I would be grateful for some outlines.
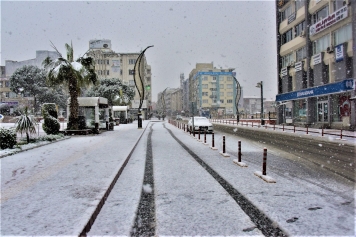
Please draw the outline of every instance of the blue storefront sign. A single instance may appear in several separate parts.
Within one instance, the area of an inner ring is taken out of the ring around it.
[[[333,83],[326,85],[311,88],[305,89],[298,91],[290,92],[276,95],[276,101],[284,101],[295,100],[303,98],[319,96],[329,94],[340,93],[352,90],[355,88],[354,81],[354,79],[347,79],[340,82]]]

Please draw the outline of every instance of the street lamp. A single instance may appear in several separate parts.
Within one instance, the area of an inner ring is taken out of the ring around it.
[[[259,82],[258,82],[256,86],[256,87],[261,88],[261,113],[260,117],[261,121],[261,125],[264,125],[263,114],[263,81]]]
[[[138,127],[139,129],[142,128],[142,124],[141,111],[142,104],[145,97],[144,92],[144,82],[141,77],[140,67],[141,65],[141,60],[145,52],[148,48],[153,47],[153,45],[145,48],[139,55],[135,63],[134,70],[134,82],[140,97],[140,101],[138,109],[137,117],[138,121]],[[137,76],[136,71],[138,71],[138,79]]]
[[[236,85],[236,90],[235,105],[236,109],[237,121],[237,125],[239,122],[239,112],[238,107],[239,101],[241,97],[241,87],[238,81],[234,76],[233,78],[235,79]]]

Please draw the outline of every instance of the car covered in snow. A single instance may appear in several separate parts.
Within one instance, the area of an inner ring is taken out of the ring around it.
[[[213,131],[213,124],[205,117],[193,117],[189,119],[188,124],[188,130],[193,132],[193,125],[194,123],[194,128],[195,132],[202,132],[206,131],[208,133],[212,133]],[[194,118],[194,122],[193,124],[193,120]]]

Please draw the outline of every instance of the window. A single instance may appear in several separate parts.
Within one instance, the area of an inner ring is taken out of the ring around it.
[[[10,93],[8,92],[7,91],[5,97],[8,98],[10,97]]]
[[[312,24],[314,24],[319,21],[328,16],[329,14],[329,7],[328,5],[326,6],[314,14],[312,16]]]
[[[287,32],[282,35],[282,44],[284,44],[292,40],[293,39],[293,35],[292,32],[293,34],[293,29],[288,30]]]
[[[208,77],[206,76],[204,76],[202,80],[204,81],[208,81]]]
[[[282,21],[286,19],[288,19],[289,16],[294,13],[294,5],[292,4],[290,4],[284,11],[280,13],[281,15]]]
[[[120,75],[123,75],[123,71],[124,70],[120,69]]]
[[[206,99],[202,100],[203,105],[204,104],[207,104],[209,102],[207,101],[209,100]]]
[[[151,69],[147,69],[147,74],[151,74]]]
[[[230,76],[228,76],[227,79],[227,81],[232,81],[232,77]]]
[[[344,5],[344,1],[342,0],[334,0],[333,3],[333,10],[334,12],[343,7]]]
[[[129,64],[135,64],[136,60],[137,59],[129,59]]]
[[[202,89],[208,89],[208,84],[202,84]]]
[[[296,10],[298,10],[304,6],[305,6],[305,0],[297,0],[295,1],[296,3]]]
[[[133,70],[129,69],[129,75],[134,75],[134,70],[132,69]]]
[[[319,39],[314,41],[313,44],[313,54],[317,54],[321,52],[326,50],[330,45],[330,38],[329,34],[328,34],[324,36]]]
[[[296,51],[296,61],[300,61],[304,59],[305,57],[306,59],[306,47],[303,47],[299,49]]]
[[[221,81],[224,81],[224,76],[222,76],[218,79]],[[222,71],[223,71],[223,70],[222,69]]]
[[[109,75],[109,70],[105,71],[108,73],[105,75]]]
[[[217,91],[212,91],[212,95],[215,96],[217,95]]]
[[[213,79],[214,81],[218,79],[217,78],[216,76],[213,76]]]
[[[5,87],[8,87],[6,88],[10,87],[10,81],[5,81]]]
[[[233,100],[232,99],[228,99],[227,102],[228,103],[233,103]]]
[[[233,88],[233,84],[227,84],[227,89],[232,89]]]
[[[305,21],[302,22],[295,26],[295,30],[296,36],[300,36],[301,34],[305,29]]]
[[[109,65],[109,60],[106,60],[106,64]]]
[[[293,53],[287,55],[283,57],[282,58],[282,68],[289,66],[292,61],[296,61],[294,60],[294,56]]]
[[[202,92],[202,96],[208,96],[208,92]]]
[[[223,99],[219,101],[221,102],[219,103],[222,103],[223,105],[224,101]]]
[[[348,41],[352,39],[352,30],[351,23],[340,28],[333,33],[334,44],[337,45]]]
[[[224,84],[220,84],[220,89],[224,89]]]
[[[234,96],[233,95],[233,92],[227,92],[227,96],[230,97]]]
[[[220,92],[220,97],[224,97],[224,92]]]

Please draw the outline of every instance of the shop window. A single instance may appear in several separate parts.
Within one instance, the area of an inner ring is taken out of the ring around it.
[[[344,93],[342,94],[332,95],[331,99],[332,115],[332,121],[335,122],[342,122],[344,117],[349,117],[351,113],[351,104],[349,99],[350,97],[350,93]]]
[[[329,34],[328,34],[313,42],[313,54],[317,54],[323,51],[326,51],[327,48],[330,47],[330,38]]]
[[[340,28],[333,33],[334,44],[337,45],[341,44],[342,43],[346,42],[352,39],[352,30],[351,23]]]
[[[294,112],[293,110],[294,117],[294,121],[297,122],[306,122],[306,100],[296,100],[298,101],[294,101],[294,107],[293,105]]]
[[[329,6],[327,5],[321,9],[314,14],[312,16],[312,24],[314,24],[319,21],[328,16],[329,14]]]

